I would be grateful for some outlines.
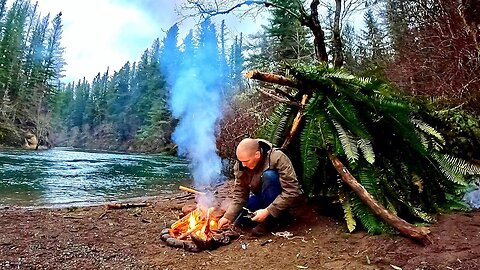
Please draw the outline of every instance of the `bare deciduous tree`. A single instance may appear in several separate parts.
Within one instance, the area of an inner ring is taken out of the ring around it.
[[[181,14],[184,18],[191,17],[196,17],[203,18],[227,14],[234,14],[238,16],[255,16],[262,12],[267,8],[281,9],[284,13],[299,21],[301,25],[307,27],[311,32],[313,36],[315,55],[316,59],[322,62],[327,62],[329,58],[327,50],[327,43],[324,26],[321,23],[319,11],[320,7],[327,7],[332,5],[331,1],[325,2],[319,0],[305,1],[299,1],[299,10],[292,10],[278,3],[282,1],[202,1],[188,0],[180,9]],[[341,34],[343,21],[347,20],[352,13],[363,9],[378,2],[374,0],[334,0],[335,12],[333,27],[329,30],[332,32],[332,51],[333,65],[338,68],[342,67],[344,62]]]

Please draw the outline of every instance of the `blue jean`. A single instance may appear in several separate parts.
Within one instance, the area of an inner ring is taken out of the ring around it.
[[[276,198],[280,194],[282,190],[281,186],[278,171],[270,169],[263,172],[262,177],[262,187],[260,193],[255,194],[251,193],[247,202],[246,208],[252,211],[252,212],[261,209],[268,207]],[[245,218],[246,212],[245,210],[242,210],[237,218],[235,223],[238,225],[245,225],[251,223],[251,219]]]

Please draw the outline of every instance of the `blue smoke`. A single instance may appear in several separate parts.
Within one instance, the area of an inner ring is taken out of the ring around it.
[[[196,43],[192,32],[185,38],[183,51],[171,52],[164,51],[163,66],[169,66],[166,73],[169,86],[169,103],[173,116],[178,120],[178,124],[172,136],[173,141],[178,145],[178,154],[186,157],[190,160],[192,173],[195,187],[204,187],[223,180],[222,172],[222,162],[217,153],[216,140],[217,125],[222,115],[222,103],[224,99],[224,94],[223,72],[220,66],[218,45],[214,26],[209,21],[205,21],[202,25]],[[165,49],[174,47],[165,45]],[[180,56],[175,59],[170,58],[175,56]],[[166,43],[168,38],[167,33]]]

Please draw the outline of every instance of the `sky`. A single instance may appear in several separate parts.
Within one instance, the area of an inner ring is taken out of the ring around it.
[[[183,0],[75,0],[37,0],[42,17],[50,13],[50,19],[62,11],[63,33],[61,43],[65,49],[64,56],[66,63],[63,82],[67,83],[85,78],[90,82],[98,72],[103,73],[110,67],[110,71],[119,70],[127,61],[134,62],[139,60],[143,52],[150,47],[156,38],[162,40],[166,32],[173,24],[181,21],[175,9]],[[260,29],[260,24],[251,19],[240,20],[232,16],[222,16],[217,19],[224,19],[231,35],[248,34],[256,32]],[[180,32],[180,38],[195,26],[195,22],[187,20],[179,24]]]

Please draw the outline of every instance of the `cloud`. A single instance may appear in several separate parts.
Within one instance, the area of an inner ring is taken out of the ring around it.
[[[40,10],[43,16],[50,13],[52,17],[62,11],[63,32],[61,44],[65,48],[64,57],[67,64],[64,81],[78,80],[85,76],[87,80],[91,80],[99,72],[105,72],[108,67],[116,71],[128,61],[135,61],[160,33],[156,25],[145,16],[142,10],[126,5],[118,5],[115,0],[107,1],[90,0],[76,1],[52,0],[38,0]]]
[[[65,48],[64,57],[66,63],[63,82],[77,81],[85,77],[90,82],[98,72],[103,73],[109,67],[111,72],[120,69],[127,61],[134,62],[139,60],[143,52],[150,47],[156,38],[162,39],[169,28],[179,20],[174,8],[184,0],[138,0],[134,1],[122,0],[87,0],[77,1],[55,0],[38,0],[40,13],[44,16],[50,13],[50,18],[62,11],[63,32],[61,44]],[[215,19],[216,23],[225,18],[230,35],[239,35],[241,31],[251,33],[258,31],[259,25],[253,20],[239,20],[230,16],[223,16]],[[179,25],[181,35],[186,35],[191,28],[195,27],[195,22],[186,20]]]

